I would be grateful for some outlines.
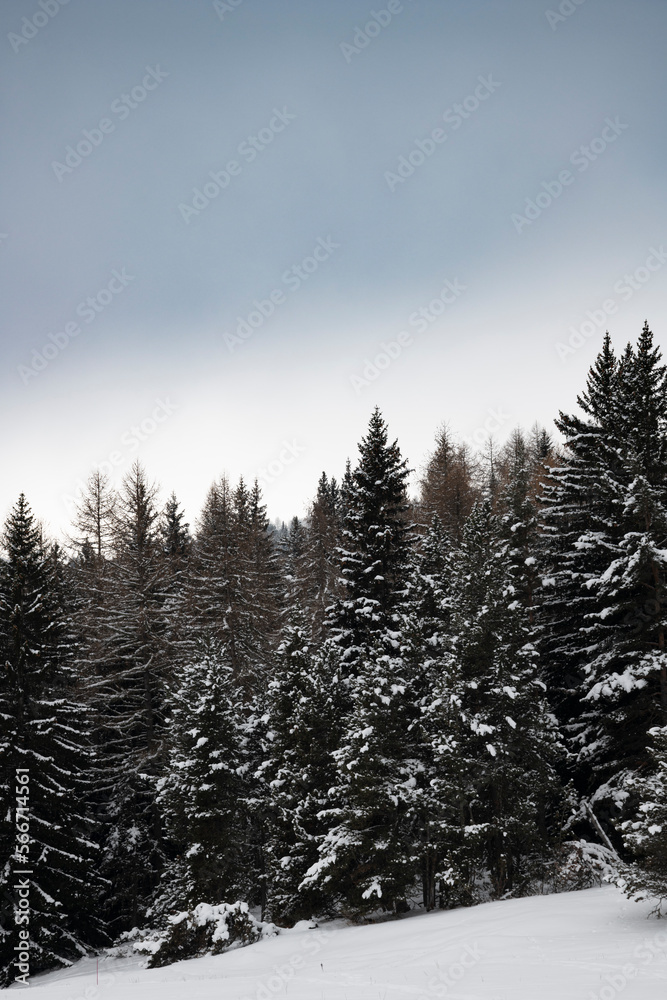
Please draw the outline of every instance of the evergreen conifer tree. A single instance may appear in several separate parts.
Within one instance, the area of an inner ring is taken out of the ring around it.
[[[377,407],[371,417],[368,433],[359,446],[360,458],[354,472],[347,474],[344,482],[342,543],[339,553],[343,594],[332,610],[328,624],[343,652],[343,660],[351,670],[389,625],[406,592],[412,544],[409,516],[410,510],[406,486],[408,470],[396,442],[389,444],[387,426]]]
[[[164,554],[168,562],[172,575],[177,578],[181,575],[190,554],[192,542],[188,524],[184,522],[185,513],[181,508],[176,496],[173,491],[164,507],[160,529]]]
[[[294,517],[291,521],[282,543],[282,569],[286,583],[285,594],[285,602],[288,613],[295,606],[305,607],[309,605],[311,597],[308,550],[309,546],[308,530],[298,517]]]
[[[352,705],[335,757],[337,772],[328,816],[330,827],[320,846],[320,857],[307,873],[303,886],[319,887],[340,911],[356,916],[379,908],[396,914],[408,908],[408,899],[413,896],[421,874],[420,807],[421,752],[419,718],[419,657],[410,655],[409,642],[401,642],[398,631],[378,638],[359,660],[351,691]]]
[[[158,782],[158,803],[175,859],[165,869],[153,912],[162,914],[190,909],[203,902],[214,904],[234,901],[248,892],[246,830],[243,813],[246,785],[244,774],[247,770],[247,738],[244,728],[244,715],[239,688],[234,679],[232,666],[225,648],[213,648],[201,650],[199,657],[182,667],[167,707],[169,740],[166,773]]]
[[[156,504],[156,488],[150,485],[141,466],[135,463],[123,482],[116,521],[109,599],[97,628],[102,641],[88,681],[89,696],[96,706],[96,740],[104,767],[99,772],[98,787],[102,820],[106,831],[102,872],[112,885],[105,909],[114,934],[138,925],[145,914],[164,863],[161,823],[156,800],[156,783],[164,766],[164,703],[171,662],[164,609],[167,581],[159,531],[159,510]]]
[[[536,482],[539,466],[522,432],[516,430],[503,450],[500,477],[501,481],[497,507],[501,520],[503,535],[508,544],[508,553],[512,563],[512,576],[517,594],[533,622],[537,591],[540,586],[539,562],[540,544],[540,530],[536,494],[539,488]]]
[[[426,723],[431,731],[435,775],[430,784],[434,821],[439,827],[439,879],[446,902],[475,902],[481,882],[486,878],[493,897],[525,892],[535,874],[535,865],[549,855],[549,815],[558,802],[559,784],[555,769],[559,750],[556,728],[546,706],[544,685],[538,678],[534,632],[516,593],[512,571],[512,560],[489,499],[475,506],[465,527],[461,548],[456,558],[452,591],[451,650],[443,656],[443,667]]]
[[[72,666],[74,634],[67,610],[68,597],[66,579],[58,549],[46,546],[25,497],[21,494],[5,525],[2,543],[7,556],[0,562],[0,759],[0,890],[3,906],[0,933],[0,982],[6,986],[19,975],[13,964],[21,927],[30,931],[30,974],[58,965],[68,965],[85,953],[87,943],[100,943],[104,938],[98,914],[101,883],[96,869],[99,862],[89,804],[89,720],[85,706],[81,703]],[[29,924],[20,923],[17,884],[27,885]],[[23,879],[16,872],[30,871]]]
[[[196,535],[185,603],[189,620],[185,642],[188,651],[185,658],[192,658],[199,642],[213,640],[225,646],[237,681],[244,689],[248,698],[264,689],[270,668],[280,622],[282,584],[278,552],[257,483],[250,492],[242,479],[234,490],[223,477],[209,492]]]
[[[646,324],[636,348],[628,345],[620,359],[615,358],[608,335],[579,402],[585,418],[561,415],[558,425],[567,440],[564,461],[552,471],[546,497],[545,525],[550,533],[551,588],[546,591],[545,635],[550,686],[560,693],[558,708],[578,761],[577,776],[579,790],[599,803],[601,818],[611,836],[628,798],[626,784],[647,762],[648,730],[667,721],[667,658],[665,654],[665,560],[663,548],[666,527],[667,373]]]
[[[316,496],[310,508],[307,521],[307,573],[309,588],[308,608],[312,623],[313,635],[323,639],[325,632],[325,626],[328,610],[339,596],[338,571],[336,560],[336,552],[341,540],[341,501],[340,490],[334,478],[330,480],[323,472],[319,480]]]
[[[289,923],[329,910],[330,900],[317,886],[302,885],[305,875],[318,858],[318,848],[328,830],[328,824],[323,815],[331,804],[329,791],[335,782],[336,770],[332,754],[338,747],[342,723],[342,708],[346,700],[339,666],[340,656],[338,648],[331,640],[315,646],[312,641],[310,624],[301,610],[296,606],[291,611],[277,655],[276,673],[269,683],[266,713],[266,757],[259,771],[268,813],[268,832],[266,846],[269,918],[279,923]]]
[[[629,896],[636,898],[652,898],[657,900],[657,912],[667,897],[667,727],[653,727],[649,733],[652,743],[650,750],[651,766],[650,773],[633,777],[629,783],[630,790],[639,802],[639,807],[635,818],[624,821],[621,826],[625,846],[636,860],[636,864],[624,866],[622,884]]]

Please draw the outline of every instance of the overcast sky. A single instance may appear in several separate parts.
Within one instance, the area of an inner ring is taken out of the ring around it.
[[[559,408],[571,409],[607,326],[618,346],[637,335],[647,317],[661,344],[667,341],[667,208],[665,119],[667,3],[657,0],[467,0],[59,0],[5,0],[0,9],[2,132],[0,229],[2,462],[0,514],[3,518],[21,490],[54,532],[67,526],[69,500],[96,463],[122,475],[137,456],[167,492],[175,489],[193,523],[210,482],[221,473],[263,477],[270,517],[301,515],[323,469],[339,477],[377,402],[414,469],[422,465],[442,421],[470,439],[492,427],[501,440],[515,424],[551,423]]]

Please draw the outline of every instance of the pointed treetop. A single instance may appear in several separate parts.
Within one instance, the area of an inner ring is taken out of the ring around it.
[[[39,548],[41,541],[41,529],[35,519],[24,493],[21,492],[5,523],[2,535],[2,544],[11,561],[22,558]]]
[[[608,413],[610,405],[615,394],[615,388],[617,384],[619,364],[613,349],[609,332],[606,331],[602,347],[593,365],[589,371],[587,379],[586,389],[577,399],[578,404],[589,417],[601,422]]]

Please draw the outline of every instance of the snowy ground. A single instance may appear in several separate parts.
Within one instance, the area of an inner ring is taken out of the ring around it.
[[[216,957],[201,958],[152,971],[143,968],[144,959],[100,959],[98,987],[95,960],[84,960],[69,970],[33,978],[31,985],[36,1000],[269,1000],[286,996],[290,1000],[386,1000],[446,997],[471,1000],[610,1000],[667,1000],[667,920],[646,919],[650,906],[628,902],[615,888],[608,887],[580,892],[493,903],[473,908],[419,915],[398,921],[355,927],[328,924],[316,929],[297,928],[247,948]]]

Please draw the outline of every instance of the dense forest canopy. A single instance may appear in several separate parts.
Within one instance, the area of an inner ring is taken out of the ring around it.
[[[18,874],[30,859],[30,940],[32,972],[70,961],[136,927],[150,927],[196,905],[244,902],[281,926],[309,917],[448,907],[586,884],[583,842],[601,844],[629,892],[667,897],[667,372],[647,324],[636,342],[617,356],[607,335],[573,413],[557,416],[561,444],[540,426],[477,453],[442,428],[420,478],[418,498],[408,497],[408,466],[378,409],[340,481],[323,472],[306,516],[278,529],[270,524],[258,484],[215,480],[193,529],[173,494],[164,505],[143,467],[136,463],[118,491],[97,470],[80,499],[67,547],[46,539],[23,494],[4,524],[0,578],[0,961],[3,985],[10,984],[19,924]],[[18,849],[17,774],[29,774],[29,850]]]

